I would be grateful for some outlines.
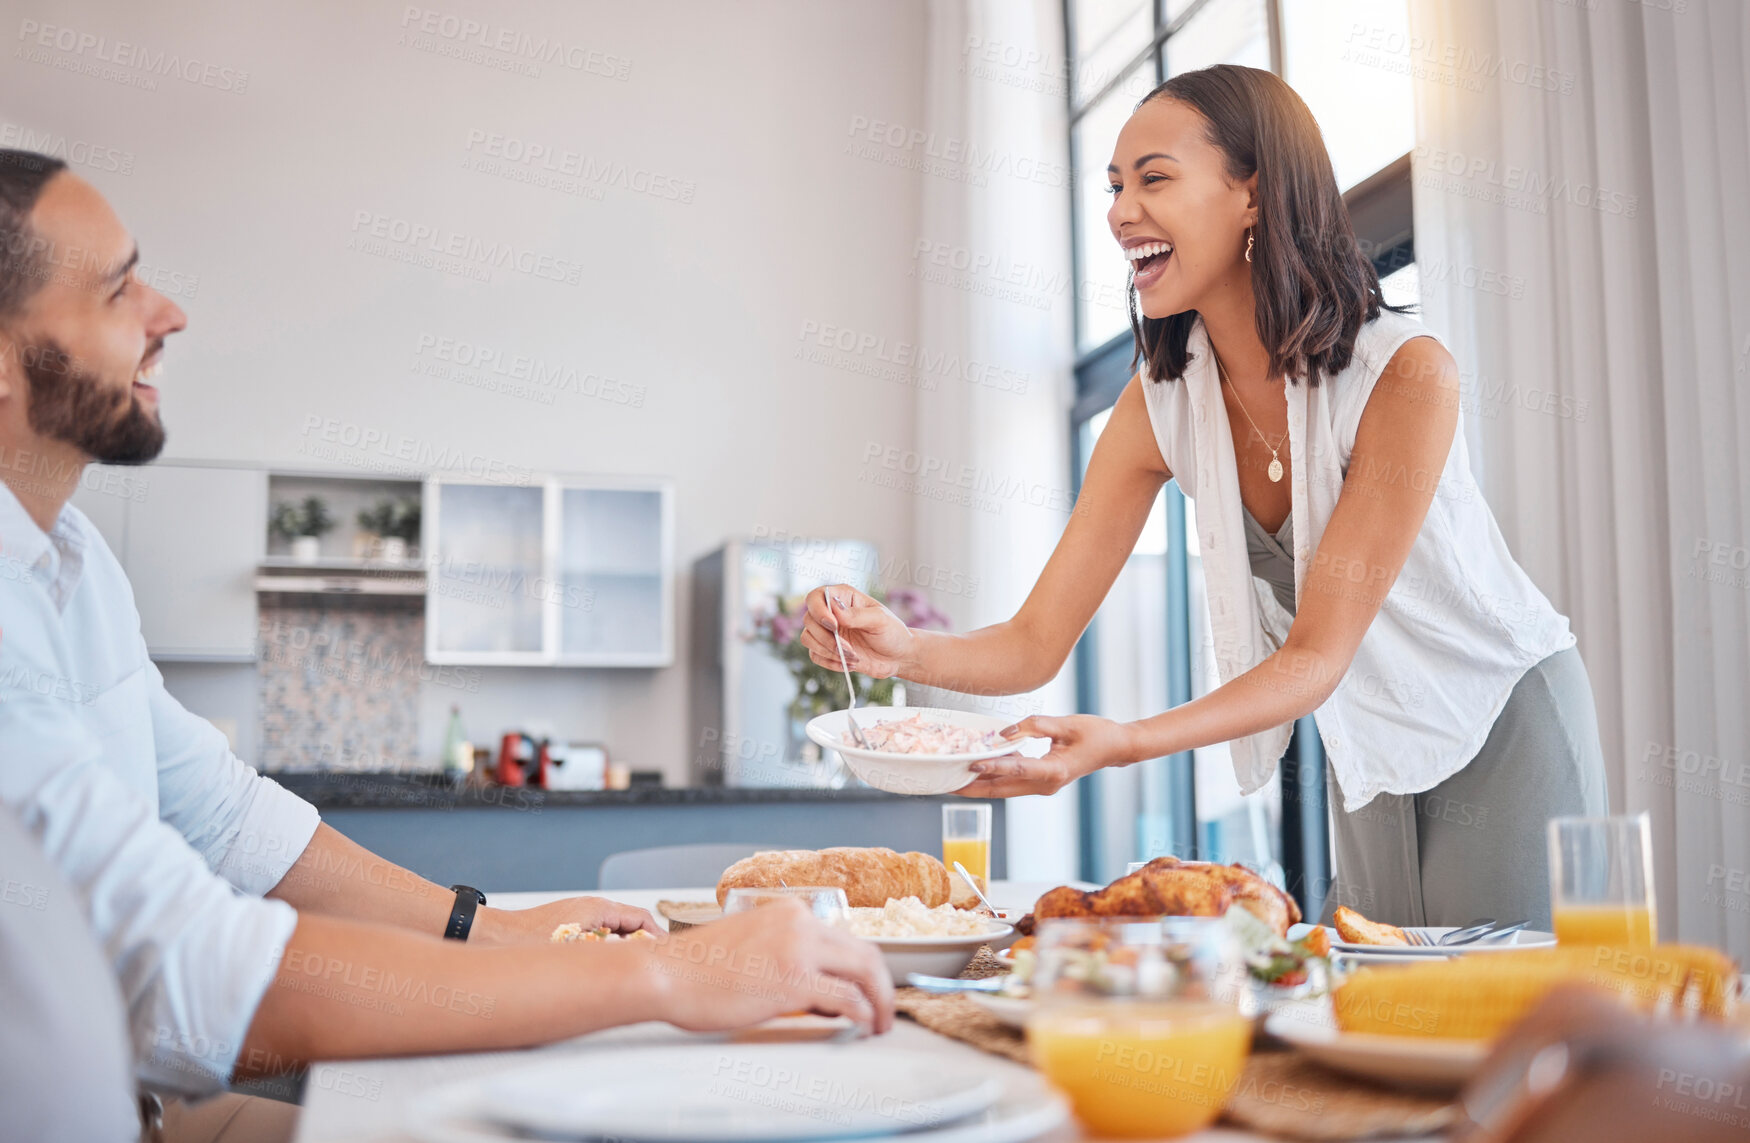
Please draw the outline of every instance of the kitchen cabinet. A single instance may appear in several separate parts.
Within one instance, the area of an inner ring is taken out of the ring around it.
[[[149,654],[160,661],[248,662],[254,660],[258,618],[253,576],[265,550],[266,474],[258,470],[161,464],[142,468],[90,465],[73,499],[104,537],[130,579]]]
[[[673,490],[664,482],[555,478],[524,486],[432,480],[425,487],[424,548],[428,554],[426,658],[435,664],[651,667],[670,665],[673,658]]]

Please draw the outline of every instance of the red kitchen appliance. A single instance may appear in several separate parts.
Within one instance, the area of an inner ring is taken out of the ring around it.
[[[549,789],[550,743],[547,739],[537,740],[523,732],[508,732],[502,736],[497,762],[494,768],[494,779],[498,784],[509,787],[531,787],[544,790]]]

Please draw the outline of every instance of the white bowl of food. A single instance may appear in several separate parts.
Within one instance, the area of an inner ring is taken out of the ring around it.
[[[992,715],[938,708],[874,707],[848,711],[835,711],[815,717],[806,726],[807,735],[820,746],[837,751],[855,776],[877,789],[896,793],[927,796],[952,793],[975,779],[970,767],[976,762],[1018,752],[1041,756],[1049,745],[1044,739],[1004,740],[1000,732],[1012,723]],[[854,719],[872,748],[861,747],[852,735],[849,719]],[[1035,749],[1022,750],[1024,744]]]
[[[1013,925],[945,904],[931,908],[923,905],[915,896],[890,900],[881,908],[851,908],[844,923],[850,932],[879,946],[895,985],[904,985],[909,972],[951,978],[963,971],[982,946],[1005,947],[1015,939]]]

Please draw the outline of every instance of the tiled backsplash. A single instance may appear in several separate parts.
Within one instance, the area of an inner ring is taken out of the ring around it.
[[[259,612],[258,665],[262,719],[260,765],[266,770],[381,770],[414,768],[417,760],[419,696],[424,647],[423,614],[418,610],[383,606],[381,601],[337,598],[312,606],[263,604]]]

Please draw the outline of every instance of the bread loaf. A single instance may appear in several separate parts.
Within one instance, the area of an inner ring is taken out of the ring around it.
[[[715,892],[721,905],[731,889],[753,887],[836,887],[844,889],[851,907],[881,907],[890,899],[914,896],[930,908],[950,901],[950,877],[944,865],[932,856],[915,851],[902,854],[886,848],[831,847],[819,850],[764,851],[735,863],[724,872]]]

